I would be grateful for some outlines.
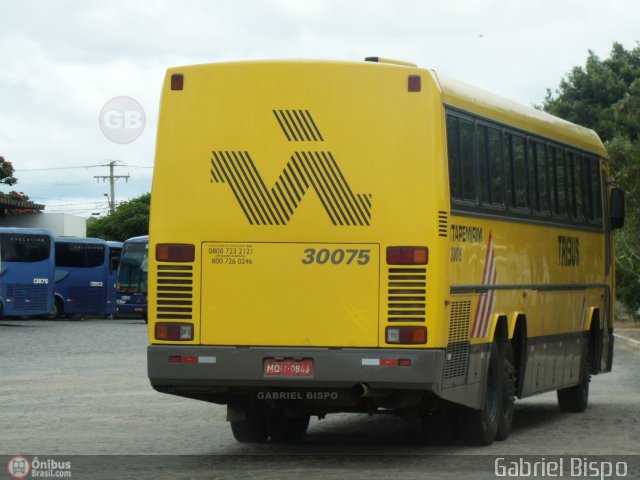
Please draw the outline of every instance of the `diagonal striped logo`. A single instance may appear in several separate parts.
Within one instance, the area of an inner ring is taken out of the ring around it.
[[[487,336],[491,318],[495,305],[495,300],[496,290],[490,287],[487,292],[481,295],[476,308],[472,330],[472,338],[483,338]],[[489,236],[482,280],[482,285],[491,287],[497,284],[497,278],[493,242],[491,232]]]
[[[267,187],[253,161],[248,151],[212,151],[210,166],[211,182],[228,184],[244,214],[251,225],[287,225],[308,190],[315,191],[332,223],[337,226],[368,226],[371,222],[371,194],[354,193],[331,152],[327,151],[297,151],[293,154],[273,187]],[[324,140],[308,111],[273,111],[278,124],[289,141],[319,142]]]

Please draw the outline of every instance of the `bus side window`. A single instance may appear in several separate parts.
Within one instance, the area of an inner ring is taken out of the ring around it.
[[[507,207],[513,208],[515,204],[514,177],[513,158],[513,141],[512,134],[508,132],[503,132],[503,157],[506,203]]]
[[[476,177],[476,167],[474,151],[474,123],[466,119],[460,119],[460,153],[462,169],[463,200],[468,201],[478,201],[477,190],[478,181]]]
[[[602,191],[601,187],[602,183],[600,177],[600,169],[599,160],[596,158],[589,158],[590,170],[590,185],[593,216],[592,222],[598,225],[602,224]]]
[[[513,142],[512,146],[513,162],[514,191],[515,207],[519,209],[527,209],[529,202],[527,192],[527,178],[526,155],[525,149],[526,143],[525,138],[519,135],[513,134],[512,136]]]
[[[568,183],[568,188],[567,190],[569,202],[568,201],[570,217],[578,221],[584,221],[583,201],[582,182],[581,155],[575,151],[568,150],[566,153],[566,172]]]
[[[554,215],[560,217],[566,217],[568,212],[567,209],[567,200],[566,195],[567,191],[566,182],[566,174],[564,152],[562,148],[552,145],[550,149],[551,151],[551,169],[553,173],[553,194],[552,198],[554,202],[553,209]]]
[[[447,114],[447,118],[446,122],[447,126],[447,136],[448,158],[449,168],[450,190],[450,194],[453,199],[461,199],[461,171],[459,145],[459,118],[451,114]]]

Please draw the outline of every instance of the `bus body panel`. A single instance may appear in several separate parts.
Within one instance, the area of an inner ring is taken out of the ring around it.
[[[62,313],[70,315],[114,315],[116,311],[115,282],[115,270],[111,268],[111,258],[119,256],[122,243],[89,238],[56,237],[56,250],[55,294],[62,308]]]
[[[42,315],[49,314],[53,309],[54,265],[54,246],[53,235],[48,230],[23,228],[11,228],[1,227],[0,232],[0,299],[3,316]]]
[[[519,396],[578,385],[584,377],[586,347],[595,324],[601,333],[603,349],[610,352],[612,329],[612,246],[606,220],[606,187],[600,199],[588,198],[601,217],[581,223],[553,214],[535,216],[532,205],[517,210],[510,205],[483,207],[478,199],[455,203],[450,187],[452,144],[448,144],[448,115],[451,110],[475,127],[493,125],[500,129],[500,143],[512,132],[563,152],[583,155],[594,175],[584,182],[606,182],[606,150],[592,131],[519,106],[425,70],[397,65],[303,62],[249,62],[182,67],[168,70],[163,89],[153,184],[149,279],[149,379],[159,391],[222,403],[255,396],[260,389],[294,388],[344,389],[364,384],[403,392],[392,403],[376,400],[382,408],[415,408],[434,396],[477,409],[483,405],[491,347],[498,334],[518,342]],[[396,246],[427,247],[428,257],[423,264],[395,265],[386,254]],[[308,375],[271,376],[271,360],[314,364]],[[426,343],[398,344],[388,332],[403,328],[426,328]],[[193,336],[178,341],[157,338],[170,324],[193,327]],[[193,246],[193,259],[156,259],[169,246]],[[350,410],[366,408],[348,399],[332,408]],[[593,372],[610,370],[610,355],[605,354]],[[180,77],[179,88],[172,88],[174,75]],[[177,198],[175,192],[190,192],[187,198]]]
[[[196,330],[193,343],[213,344],[264,345],[386,346],[385,328],[392,324],[402,324],[407,315],[397,315],[389,294],[393,281],[384,257],[388,245],[422,245],[439,250],[446,240],[438,235],[439,224],[421,221],[446,208],[448,199],[443,191],[427,187],[433,183],[444,183],[446,176],[440,165],[444,150],[440,148],[441,124],[431,119],[441,116],[440,91],[430,72],[403,67],[379,69],[367,64],[300,62],[256,62],[179,68],[169,71],[165,82],[153,188],[155,192],[187,191],[206,219],[205,224],[198,215],[185,215],[186,204],[161,193],[151,206],[151,250],[159,243],[197,243],[192,278],[202,278],[201,288],[193,288],[193,305],[203,305],[190,311]],[[261,247],[261,261],[232,266],[211,264],[217,259],[206,253],[211,242],[227,245],[239,243]],[[428,326],[428,347],[444,347],[445,327],[437,321]],[[446,277],[446,260],[435,254],[426,267],[428,276]],[[424,311],[429,296],[443,298],[447,282],[433,282],[417,311]],[[150,316],[170,320],[169,309],[179,306],[149,304]],[[182,73],[186,83],[183,91],[170,91],[171,74]],[[152,261],[149,280],[151,292],[162,286],[156,264]],[[408,92],[408,76],[418,74],[421,78],[421,92]],[[437,316],[444,311],[443,302],[430,303],[430,314]],[[284,287],[277,300],[264,292],[275,289],[281,280]],[[308,249],[313,249],[321,256],[307,266]],[[371,260],[363,265],[357,262],[362,250]],[[424,323],[424,314],[409,320]],[[224,271],[224,277],[217,277],[216,270]],[[229,96],[230,90],[243,93]]]
[[[203,265],[201,315],[207,321],[201,322],[201,340],[203,344],[226,345],[277,345],[374,347],[378,345],[378,274],[379,256],[378,245],[372,244],[248,243],[226,243],[213,242],[202,244]]]

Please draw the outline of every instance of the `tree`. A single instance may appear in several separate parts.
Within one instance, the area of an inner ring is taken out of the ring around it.
[[[87,223],[87,236],[101,238],[106,240],[123,241],[129,238],[148,234],[150,202],[151,196],[149,192],[131,200],[122,203],[117,206],[112,214],[91,221]]]
[[[625,228],[617,232],[617,250],[616,254],[618,297],[635,311],[640,307],[640,208],[632,201],[640,196],[640,114],[640,46],[628,51],[619,43],[614,43],[609,59],[601,60],[590,50],[585,67],[574,67],[561,82],[556,91],[548,90],[542,107],[548,112],[578,124],[594,129],[604,141],[610,156],[611,181],[625,190],[627,201],[627,212]]]
[[[13,166],[11,162],[5,160],[4,156],[0,156],[0,184],[3,184],[11,186],[17,183],[17,179],[13,176],[14,172]]]

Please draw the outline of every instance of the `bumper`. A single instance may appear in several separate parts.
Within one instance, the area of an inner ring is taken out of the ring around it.
[[[444,360],[444,350],[388,349],[351,349],[246,347],[151,345],[147,349],[149,380],[154,387],[177,387],[181,390],[226,387],[255,387],[350,388],[362,382],[374,389],[416,390],[426,390],[440,393]],[[265,376],[263,367],[265,358],[312,358],[314,374],[310,377]],[[188,362],[172,362],[168,359],[173,356],[188,357]],[[400,366],[396,363],[398,359],[410,360],[410,366]]]

